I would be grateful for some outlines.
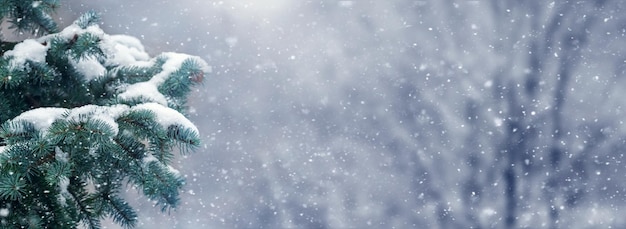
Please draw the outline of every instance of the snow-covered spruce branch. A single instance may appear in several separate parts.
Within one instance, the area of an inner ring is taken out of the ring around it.
[[[112,217],[116,223],[129,228],[136,225],[137,213],[118,195],[126,181],[141,188],[146,196],[156,201],[165,210],[176,206],[179,200],[178,194],[184,182],[180,174],[169,165],[176,147],[184,153],[199,145],[199,130],[184,116],[185,102],[191,86],[201,82],[211,68],[198,57],[175,53],[164,53],[151,59],[137,39],[123,35],[108,35],[99,28],[97,13],[87,13],[70,26],[57,33],[23,41],[4,53],[0,59],[0,121],[2,125],[0,129],[0,210],[1,227],[38,227],[71,228],[82,225],[92,228],[100,228],[99,220],[107,216]]]

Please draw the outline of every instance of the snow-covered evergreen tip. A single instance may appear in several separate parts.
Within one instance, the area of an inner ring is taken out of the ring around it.
[[[90,26],[93,25],[95,25],[100,22],[100,15],[96,12],[92,10],[86,13],[82,14],[74,23],[80,27],[81,29],[85,29]]]

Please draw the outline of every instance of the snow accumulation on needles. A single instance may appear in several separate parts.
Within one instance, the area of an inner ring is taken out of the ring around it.
[[[34,125],[37,130],[45,133],[55,120],[59,119],[63,119],[82,122],[88,119],[95,119],[103,122],[110,126],[116,135],[118,132],[118,124],[114,121],[126,112],[144,110],[148,110],[154,113],[156,117],[156,121],[164,128],[171,126],[179,126],[194,131],[197,135],[199,132],[196,126],[189,120],[177,111],[173,109],[157,103],[147,103],[135,105],[131,107],[126,105],[100,106],[94,105],[87,105],[73,109],[55,108],[39,108],[27,111],[12,120],[15,121],[26,121]]]
[[[15,121],[23,120],[32,123],[36,129],[45,133],[55,120],[60,119],[79,121],[87,121],[81,119],[97,119],[109,125],[117,135],[118,127],[115,119],[126,112],[134,110],[149,110],[155,113],[157,121],[166,128],[172,125],[177,125],[198,132],[197,127],[177,111],[168,107],[168,98],[159,91],[159,86],[165,82],[171,74],[177,71],[185,61],[191,60],[198,64],[201,71],[210,72],[211,68],[199,57],[176,53],[165,53],[151,59],[138,39],[130,36],[122,35],[108,35],[96,25],[89,26],[84,29],[74,23],[57,34],[52,34],[36,39],[28,39],[16,45],[13,50],[8,51],[4,54],[11,57],[11,68],[24,68],[27,61],[39,63],[45,62],[46,56],[51,44],[51,40],[57,37],[68,39],[86,33],[97,36],[99,40],[99,46],[106,58],[98,58],[90,56],[69,62],[85,77],[85,83],[106,75],[108,71],[116,71],[120,67],[146,67],[153,66],[158,60],[164,60],[161,71],[153,76],[147,81],[130,84],[120,85],[113,89],[112,93],[120,93],[116,96],[123,100],[130,100],[139,99],[147,103],[132,106],[124,105],[103,106],[89,105],[70,109],[62,108],[40,108],[27,111],[12,120]]]
[[[16,45],[13,49],[6,52],[4,56],[12,56],[13,58],[10,63],[10,67],[14,68],[19,67],[23,67],[27,59],[36,62],[45,62],[46,53],[49,47],[49,46],[44,45],[37,41],[30,39],[28,39]]]
[[[210,69],[206,63],[198,57],[177,53],[168,52],[160,55],[159,57],[166,60],[162,67],[162,71],[154,76],[148,81],[136,83],[128,86],[123,93],[118,96],[123,99],[146,98],[151,101],[157,103],[167,106],[168,102],[166,96],[159,92],[158,87],[167,80],[170,75],[182,67],[181,66],[186,60],[191,59],[200,64],[202,71],[209,73]]]
[[[34,125],[35,129],[39,131],[44,131],[44,135],[47,129],[51,126],[54,121],[63,117],[63,115],[69,111],[68,109],[62,108],[48,107],[50,108],[40,108],[31,110],[24,112],[12,120],[15,121],[26,121]]]

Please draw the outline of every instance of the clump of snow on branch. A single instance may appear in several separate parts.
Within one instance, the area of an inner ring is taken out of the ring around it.
[[[39,108],[24,112],[18,116],[13,119],[14,122],[21,121],[26,121],[30,123],[39,131],[45,132],[51,126],[54,121],[62,117],[66,113],[68,112],[68,109],[62,108]]]
[[[67,162],[69,161],[68,154],[64,152],[59,148],[61,147],[56,146],[55,149],[55,159],[58,161],[63,162]]]
[[[84,106],[72,109],[68,114],[67,119],[80,122],[84,122],[90,119],[95,119],[101,121],[105,123],[111,128],[116,136],[118,132],[118,125],[114,120],[130,108],[126,105],[101,106],[93,105],[86,105]]]
[[[123,93],[120,94],[119,97],[127,100],[135,98],[143,98],[166,106],[168,103],[166,96],[159,92],[158,88],[171,74],[180,69],[183,62],[190,59],[199,64],[203,72],[210,72],[210,68],[203,60],[198,57],[177,53],[168,52],[160,55],[159,57],[166,60],[162,67],[162,71],[152,77],[149,81],[136,83],[128,86]]]
[[[110,35],[103,43],[103,47],[111,52],[115,53],[115,55],[109,57],[104,65],[112,66],[117,65],[128,65],[130,64],[143,66],[147,65],[150,58],[148,54],[144,51],[144,47],[137,38],[131,36],[123,35]]]
[[[79,61],[73,60],[75,59],[70,59],[70,63],[81,73],[86,77],[84,78],[91,80],[105,75],[107,70],[106,69],[103,65],[101,65],[97,59],[93,57],[86,57],[88,58],[84,58]]]
[[[31,39],[27,39],[22,42],[17,44],[12,50],[7,51],[4,55],[13,57],[10,63],[10,67],[14,68],[23,67],[27,60],[35,62],[45,62],[46,53],[49,47],[35,40]]]
[[[98,120],[104,122],[113,130],[115,135],[119,132],[118,125],[115,120],[121,116],[128,112],[145,110],[150,111],[155,114],[156,121],[165,129],[171,126],[176,126],[188,129],[198,135],[199,132],[196,126],[182,114],[173,109],[157,103],[146,103],[133,106],[121,105],[106,106],[88,105],[71,109],[57,108],[38,108],[23,113],[11,121],[15,122],[20,121],[25,121],[33,124],[37,131],[42,131],[45,133],[52,123],[58,119],[62,119],[81,122],[85,122],[89,120]]]
[[[175,110],[156,103],[146,103],[144,104],[140,104],[135,106],[130,109],[133,110],[149,110],[156,114],[156,120],[160,125],[164,127],[175,126],[180,126],[192,130],[196,133],[199,133],[198,128],[180,113]]]

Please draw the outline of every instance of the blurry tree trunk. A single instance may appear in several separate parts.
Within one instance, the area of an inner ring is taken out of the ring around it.
[[[523,155],[531,153],[532,149],[540,149],[540,145],[531,148],[529,144],[540,141],[533,139],[541,136],[533,134],[538,125],[543,125],[530,118],[526,110],[536,107],[538,93],[543,91],[547,92],[552,91],[552,104],[548,118],[551,128],[550,145],[547,149],[548,158],[546,187],[543,192],[548,206],[550,228],[559,228],[559,210],[562,206],[562,183],[564,178],[561,174],[564,166],[564,157],[571,152],[567,152],[564,145],[566,141],[564,134],[568,131],[563,123],[563,110],[567,101],[568,87],[572,77],[572,71],[578,63],[580,51],[587,42],[589,30],[596,18],[589,10],[575,11],[575,7],[581,7],[579,3],[567,2],[562,4],[554,12],[546,26],[540,26],[538,19],[540,15],[538,3],[531,1],[517,7],[526,7],[527,15],[535,15],[530,18],[531,30],[535,38],[528,44],[528,64],[529,74],[525,75],[521,84],[511,80],[503,80],[509,81],[503,94],[503,101],[508,109],[508,116],[506,120],[505,131],[506,135],[501,152],[506,155],[504,168],[502,172],[505,185],[505,228],[515,228],[517,223],[520,195],[517,190],[522,179],[531,179],[520,176],[519,168],[528,163],[528,158]],[[558,68],[555,76],[549,76],[543,71],[545,62],[552,54],[558,58]],[[555,77],[553,88],[541,88],[539,81],[550,79],[548,77]],[[607,1],[596,1],[592,10],[599,10]],[[583,18],[582,22],[571,25],[563,21],[568,19],[573,21],[577,18]],[[493,1],[494,9],[498,10],[502,9],[501,1]],[[542,37],[540,31],[545,27]],[[517,90],[522,86],[524,90]]]

